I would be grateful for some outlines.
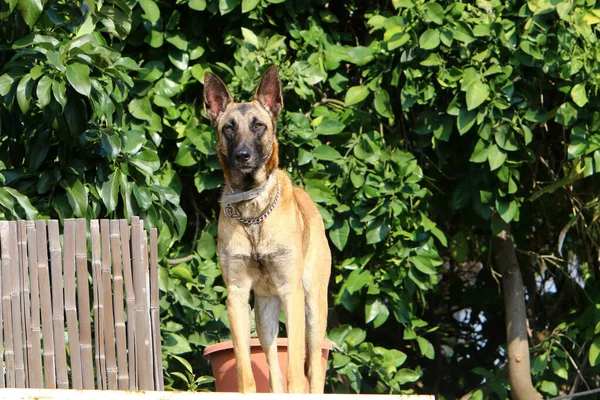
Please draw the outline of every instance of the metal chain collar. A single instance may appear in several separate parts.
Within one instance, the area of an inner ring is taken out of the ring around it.
[[[225,216],[229,218],[233,218],[245,224],[250,225],[255,225],[260,223],[264,221],[270,214],[274,209],[279,200],[280,194],[280,185],[277,181],[277,191],[273,201],[267,209],[261,216],[254,218],[249,219],[243,218],[233,206],[229,202],[225,207],[224,212]]]

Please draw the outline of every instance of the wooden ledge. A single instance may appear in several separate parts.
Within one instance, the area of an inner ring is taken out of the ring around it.
[[[227,400],[231,399],[258,400],[269,398],[273,400],[283,395],[279,394],[264,393],[252,394],[228,393],[198,392],[175,392],[153,391],[119,391],[95,390],[50,389],[0,389],[0,399],[5,400],[106,400],[126,400],[133,399],[156,400],[195,400],[199,399],[214,400]],[[408,395],[336,394],[313,395],[297,394],[284,394],[286,398],[299,400],[303,398],[318,400],[404,400],[434,400],[434,395]]]

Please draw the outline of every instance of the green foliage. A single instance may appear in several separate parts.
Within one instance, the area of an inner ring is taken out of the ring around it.
[[[214,148],[216,136],[200,109],[204,71],[212,70],[224,78],[236,99],[249,100],[262,72],[273,63],[280,67],[286,106],[278,125],[282,167],[317,202],[334,252],[329,337],[337,346],[331,361],[327,387],[332,392],[435,392],[443,399],[472,391],[472,398],[507,398],[502,304],[491,264],[490,236],[511,225],[526,276],[530,325],[535,334],[532,367],[537,389],[551,396],[576,384],[583,364],[585,383],[597,387],[600,360],[598,339],[598,284],[599,202],[596,187],[600,165],[598,10],[593,1],[479,1],[470,3],[414,0],[329,2],[278,0],[78,1],[56,0],[0,1],[0,100],[0,218],[141,217],[160,230],[161,316],[168,384],[175,389],[202,390],[210,387],[209,366],[200,354],[204,346],[229,337],[224,292],[216,257],[217,202],[222,176]]]

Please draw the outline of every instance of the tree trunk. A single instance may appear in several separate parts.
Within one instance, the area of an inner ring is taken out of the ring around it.
[[[530,361],[525,300],[523,282],[509,228],[508,227],[493,238],[493,247],[496,261],[502,275],[505,308],[508,351],[508,373],[512,396],[513,400],[532,400],[543,398],[533,387],[530,370]]]

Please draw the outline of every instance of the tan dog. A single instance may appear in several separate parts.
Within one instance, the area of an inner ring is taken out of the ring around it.
[[[256,392],[256,387],[251,368],[249,348],[250,327],[249,314],[249,295],[254,290],[257,333],[269,364],[271,392],[284,392],[284,383],[277,356],[278,315],[283,306],[289,344],[287,382],[288,392],[304,392],[305,348],[308,356],[308,374],[311,393],[323,393],[324,373],[321,363],[321,348],[326,332],[327,306],[327,289],[330,273],[331,257],[322,219],[315,205],[304,190],[294,187],[286,173],[278,168],[278,145],[276,137],[277,118],[283,107],[281,85],[277,68],[271,66],[261,79],[252,102],[235,104],[223,81],[208,71],[204,80],[204,108],[218,134],[217,152],[225,177],[225,186],[218,228],[218,243],[220,263],[228,293],[227,306],[237,366],[239,392]]]

